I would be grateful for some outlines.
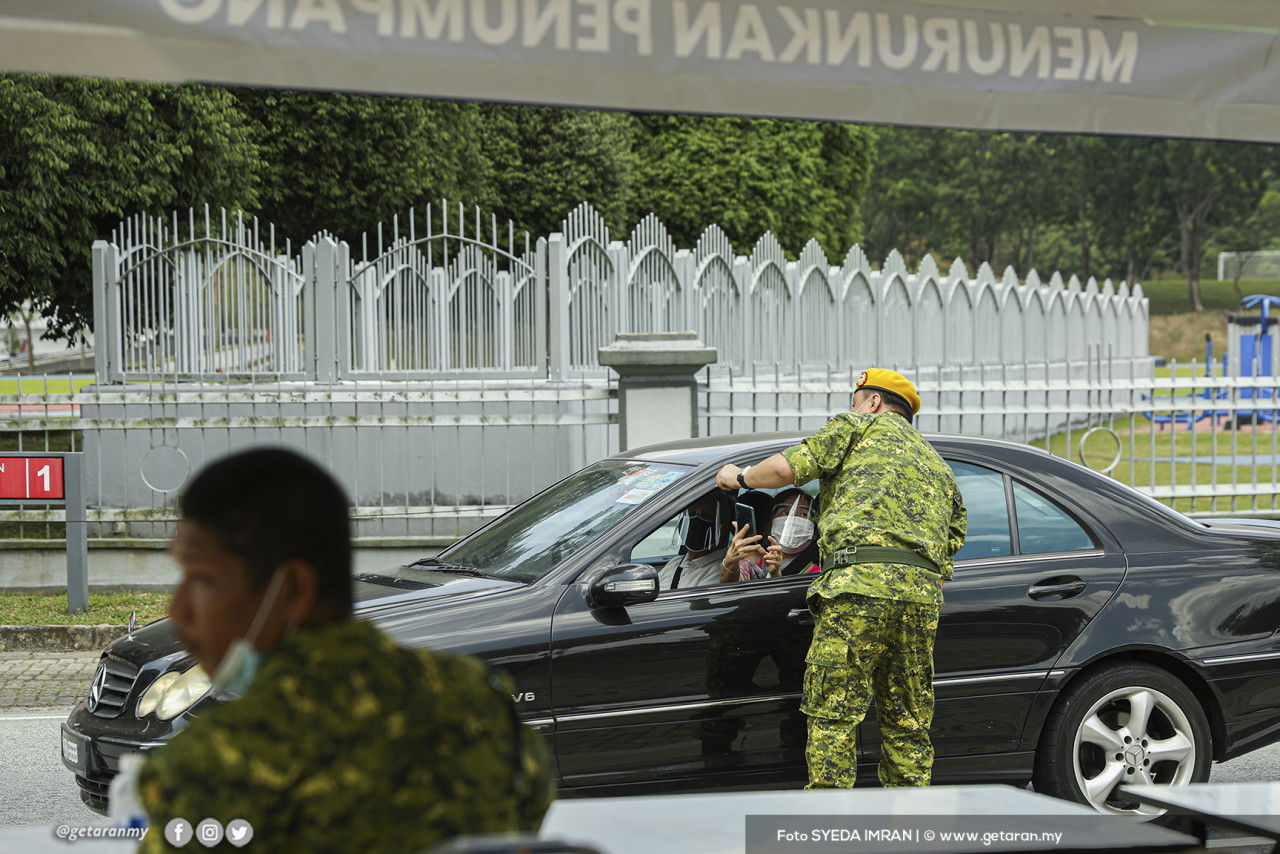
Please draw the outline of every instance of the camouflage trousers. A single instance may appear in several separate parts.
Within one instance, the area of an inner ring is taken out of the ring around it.
[[[807,762],[810,788],[853,788],[857,770],[856,732],[874,698],[877,708],[883,750],[877,773],[883,786],[926,786],[930,781],[933,759],[929,730],[934,712],[933,677],[933,649],[940,609],[938,605],[877,598],[845,593],[832,598],[812,597],[811,604],[819,606],[813,638],[806,660],[802,709],[808,720]]]

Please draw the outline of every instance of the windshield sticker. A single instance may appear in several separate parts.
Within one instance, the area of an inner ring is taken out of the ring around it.
[[[616,499],[615,504],[630,505],[638,505],[652,496],[658,491],[655,489],[649,489],[635,488],[629,490]]]
[[[636,489],[646,489],[656,491],[661,489],[682,477],[685,472],[677,471],[651,471],[626,485]]]
[[[652,471],[646,466],[641,465],[630,469],[625,472],[620,479],[620,484],[629,486]]]

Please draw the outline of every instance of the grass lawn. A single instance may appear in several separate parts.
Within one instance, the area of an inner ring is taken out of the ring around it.
[[[35,394],[67,394],[73,391],[78,391],[94,382],[94,377],[86,375],[38,375],[17,377],[13,376],[0,377],[0,395]]]
[[[1167,364],[1154,367],[1155,384],[1154,393],[1158,396],[1166,396],[1170,394],[1182,395],[1205,392],[1207,385],[1197,387],[1193,384],[1181,384],[1175,387],[1172,381],[1175,377],[1180,380],[1205,380],[1205,366],[1202,360],[1194,364],[1179,362],[1175,365]],[[1221,363],[1214,363],[1210,382],[1222,376]],[[1276,383],[1280,387],[1280,379]]]
[[[1184,424],[1153,431],[1140,417],[1131,428],[1117,423],[1115,430],[1120,439],[1121,460],[1110,474],[1122,483],[1141,488],[1181,485],[1280,483],[1280,434],[1268,424],[1239,430],[1222,429],[1209,433],[1193,433]],[[1251,510],[1274,510],[1280,516],[1280,495],[1264,493],[1255,498],[1251,495],[1233,497],[1160,499],[1183,512],[1224,512]],[[1081,462],[1079,442],[1085,430],[1072,430],[1068,449],[1068,434],[1062,433],[1031,443],[1077,462]],[[1109,436],[1096,434],[1089,439],[1084,451],[1088,465],[1096,469],[1104,468],[1116,454],[1116,442]]]
[[[114,593],[89,593],[89,609],[81,614],[67,614],[67,596],[61,593],[49,594],[0,594],[0,625],[127,625],[131,611],[136,611],[139,626],[165,615],[169,597],[168,593],[138,592],[118,592]]]

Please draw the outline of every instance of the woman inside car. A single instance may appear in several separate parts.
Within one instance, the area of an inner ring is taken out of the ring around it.
[[[755,533],[747,526],[741,530],[733,523],[735,533],[721,565],[720,582],[725,583],[816,572],[820,571],[816,531],[817,501],[801,489],[793,487],[777,493],[773,504],[768,548],[762,546],[762,535]]]

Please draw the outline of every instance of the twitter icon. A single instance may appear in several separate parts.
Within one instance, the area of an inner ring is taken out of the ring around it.
[[[234,819],[226,825],[225,833],[226,839],[231,845],[238,847],[242,847],[248,844],[252,839],[254,834],[252,825],[247,821],[243,819]]]

